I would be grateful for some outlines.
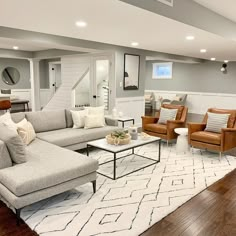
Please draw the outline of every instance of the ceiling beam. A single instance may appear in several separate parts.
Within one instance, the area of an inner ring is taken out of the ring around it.
[[[174,0],[174,4],[173,7],[164,4],[155,0],[147,0],[143,1],[131,0],[119,0],[129,4],[149,11],[183,23],[212,33],[232,40],[236,40],[236,23],[214,12],[192,0]]]

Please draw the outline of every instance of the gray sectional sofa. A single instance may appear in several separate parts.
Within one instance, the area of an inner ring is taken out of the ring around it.
[[[86,142],[101,138],[113,131],[118,129],[114,120],[110,120],[106,119],[107,126],[99,128],[89,129],[72,129],[73,123],[71,113],[67,110],[58,110],[54,111],[33,112],[23,113],[18,113],[12,114],[12,120],[17,123],[25,118],[32,123],[38,137],[30,144],[26,147],[27,153],[27,162],[20,164],[16,164],[12,163],[6,144],[0,140],[0,196],[4,202],[15,208],[18,220],[20,216],[20,211],[23,207],[52,196],[69,190],[86,183],[92,182],[94,193],[96,190],[96,171],[98,168],[98,162],[91,158],[73,151],[86,147]]]

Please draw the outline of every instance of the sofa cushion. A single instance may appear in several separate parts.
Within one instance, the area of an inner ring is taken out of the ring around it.
[[[0,170],[0,183],[2,184],[17,196],[20,196],[63,183],[94,172],[98,169],[98,162],[91,158],[86,156],[57,146],[43,141],[36,138],[27,148],[29,155],[29,157],[27,162],[21,165],[16,165],[10,168]]]
[[[0,169],[7,168],[12,166],[12,163],[9,153],[5,144],[1,139],[0,141]]]
[[[75,129],[69,128],[58,130],[48,132],[38,133],[37,136],[40,139],[59,146],[64,147],[84,142],[86,142],[97,139],[102,138],[103,138],[108,134],[115,130],[117,130],[120,128],[113,126],[104,126],[106,127],[89,129],[86,130],[82,128],[83,129]]]
[[[62,129],[66,128],[66,121],[65,114],[65,110],[57,110],[53,111],[44,111],[32,112],[26,113],[26,117],[28,121],[32,124],[34,128],[36,133],[49,131],[53,130]]]
[[[148,124],[146,125],[145,126],[145,130],[147,131],[154,132],[158,133],[165,134],[167,133],[167,129],[166,125],[162,124]]]
[[[2,124],[0,124],[0,140],[2,140],[6,145],[9,152],[11,158],[14,163],[19,164],[26,162],[26,158],[27,154],[26,151],[25,146],[21,138],[15,131],[10,129],[6,126]]]
[[[221,134],[219,133],[215,133],[204,131],[198,131],[200,132],[195,132],[191,134],[191,140],[207,143],[216,145],[220,145],[221,143]]]

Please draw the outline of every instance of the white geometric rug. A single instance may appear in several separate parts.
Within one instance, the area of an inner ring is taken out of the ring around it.
[[[140,234],[210,185],[217,181],[236,168],[236,157],[230,156],[223,156],[221,163],[218,158],[218,154],[193,149],[192,153],[176,155],[175,149],[175,145],[168,147],[162,143],[161,162],[157,164],[139,171],[127,176],[114,181],[100,175],[98,175],[97,184],[97,192],[93,196],[91,182],[78,188],[32,205],[22,210],[22,217],[32,230],[35,230],[39,235],[48,236],[89,236],[93,235],[106,236],[136,236]],[[133,156],[117,161],[118,170],[117,175],[127,172],[151,161]],[[137,149],[139,154],[148,156],[152,158],[157,158],[156,145],[150,144]],[[111,159],[112,155],[106,152],[94,150],[90,154],[101,162]],[[112,162],[100,167],[99,171],[112,173]]]

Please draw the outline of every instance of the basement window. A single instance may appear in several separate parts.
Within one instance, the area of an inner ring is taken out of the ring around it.
[[[153,71],[152,78],[155,79],[172,79],[172,67],[173,63],[171,62],[167,62],[165,63],[153,63]]]

